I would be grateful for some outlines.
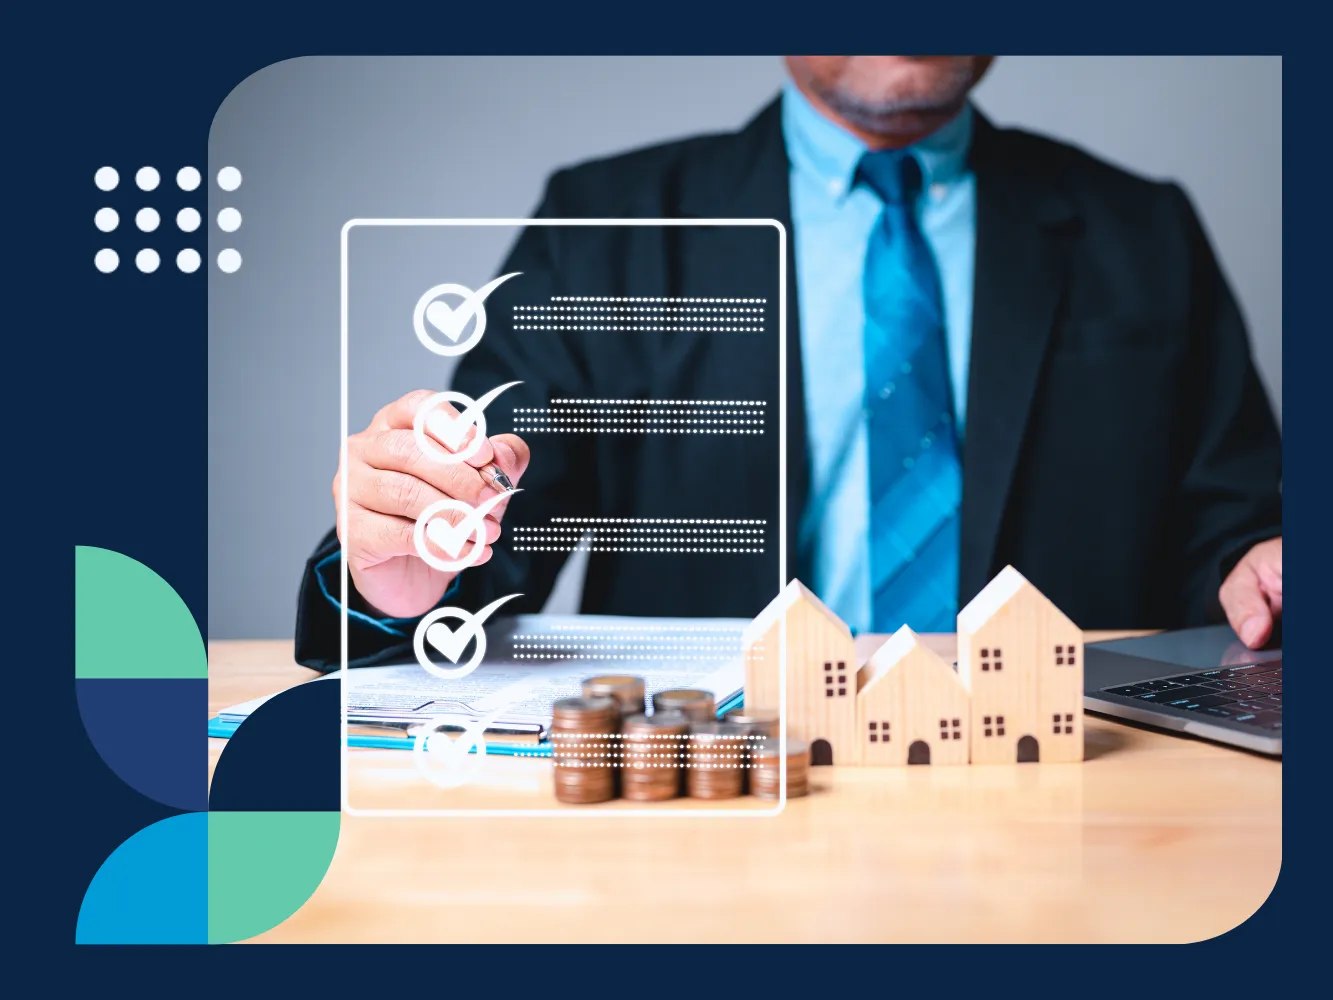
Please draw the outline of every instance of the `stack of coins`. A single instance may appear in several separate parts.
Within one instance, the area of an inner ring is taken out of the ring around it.
[[[725,717],[725,721],[738,725],[749,735],[756,735],[766,737],[777,737],[779,733],[779,715],[776,711],[758,710],[748,710],[741,708],[730,711]]]
[[[624,719],[622,741],[624,755],[621,782],[623,797],[637,801],[657,801],[675,798],[681,791],[683,770],[681,766],[689,747],[689,720],[679,712],[659,711],[650,716],[640,714]]]
[[[779,712],[764,710],[748,710],[740,708],[727,713],[724,720],[738,726],[746,737],[745,745],[746,755],[743,786],[745,791],[749,793],[752,783],[749,775],[753,765],[749,752],[762,738],[777,737],[779,733]]]
[[[605,675],[586,679],[582,683],[582,694],[586,698],[610,697],[618,703],[622,718],[642,714],[646,711],[645,698],[645,683],[642,677],[623,675]]]
[[[669,711],[679,711],[693,722],[706,723],[716,721],[716,711],[714,697],[710,692],[693,689],[674,689],[655,693],[652,698],[654,712]]]
[[[776,800],[780,797],[781,740],[770,737],[750,747],[751,767],[749,771],[751,793],[757,797]],[[809,791],[809,747],[803,740],[787,739],[787,798],[806,796]]]
[[[554,703],[550,739],[553,746],[555,795],[560,802],[583,804],[607,801],[616,796],[616,771],[614,765],[618,761],[620,717],[618,702],[610,698],[580,698],[561,698]]]
[[[745,737],[738,726],[724,722],[692,724],[687,764],[687,785],[689,797],[704,799],[720,799],[737,797],[742,794],[745,763]]]

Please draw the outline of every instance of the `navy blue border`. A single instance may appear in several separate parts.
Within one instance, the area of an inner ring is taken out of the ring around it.
[[[175,980],[186,988],[233,987],[223,976],[282,977],[284,966],[300,965],[301,988],[385,986],[381,961],[327,949],[72,949],[74,921],[82,891],[106,854],[135,830],[170,813],[118,785],[79,732],[72,682],[73,545],[95,544],[123,551],[157,569],[206,623],[206,267],[192,276],[119,273],[109,281],[89,267],[97,241],[88,221],[106,199],[89,181],[104,162],[122,168],[121,196],[136,164],[204,166],[211,115],[232,87],[252,72],[287,57],[326,53],[626,53],[848,51],[882,38],[885,48],[925,51],[1290,53],[1284,63],[1284,313],[1293,368],[1283,374],[1287,467],[1287,512],[1294,539],[1285,641],[1294,657],[1289,708],[1297,723],[1287,741],[1286,864],[1276,892],[1254,918],[1224,938],[1189,949],[1136,949],[1132,955],[1098,955],[1090,949],[994,949],[963,962],[928,951],[842,951],[836,956],[768,949],[763,956],[694,949],[689,956],[646,955],[639,949],[600,952],[596,971],[650,993],[643,960],[687,962],[693,981],[748,986],[818,984],[888,983],[953,993],[959,984],[1080,991],[1110,968],[1148,972],[1159,989],[1178,979],[1197,988],[1217,978],[1237,988],[1252,974],[1272,987],[1299,957],[1299,929],[1318,914],[1323,779],[1315,776],[1314,720],[1301,695],[1321,667],[1310,624],[1327,589],[1314,578],[1329,558],[1328,525],[1317,516],[1328,419],[1315,412],[1326,398],[1330,334],[1325,304],[1326,216],[1326,56],[1309,50],[1322,38],[1295,13],[1306,6],[1272,1],[1261,8],[1131,1],[1091,8],[1065,2],[744,6],[689,0],[651,8],[626,4],[440,4],[401,10],[390,4],[313,6],[303,11],[268,4],[13,6],[5,14],[5,290],[13,303],[6,325],[7,486],[9,694],[18,705],[51,706],[57,723],[12,725],[5,797],[12,832],[35,843],[10,853],[11,901],[45,949],[49,976],[127,986]],[[483,951],[437,966],[441,987],[454,991],[493,984],[494,951]],[[554,954],[523,955],[549,986]],[[662,987],[680,992],[679,978],[662,976]],[[203,190],[178,200],[202,207]],[[292,566],[293,600],[301,567]]]

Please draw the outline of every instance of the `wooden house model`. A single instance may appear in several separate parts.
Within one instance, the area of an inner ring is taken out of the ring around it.
[[[1082,761],[1083,751],[1082,692],[1083,639],[1081,631],[1015,569],[1006,566],[958,615],[958,661],[956,670],[926,646],[905,625],[861,665],[850,629],[800,581],[791,582],[744,631],[746,706],[772,710],[780,709],[780,633],[784,625],[787,672],[786,724],[788,736],[810,744],[812,764],[943,764]]]

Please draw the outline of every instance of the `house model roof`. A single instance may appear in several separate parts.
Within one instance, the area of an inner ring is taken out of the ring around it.
[[[903,625],[864,663],[858,674],[858,695],[863,694],[875,683],[904,661],[912,651],[919,648],[929,654],[929,659],[937,663],[940,669],[947,672],[959,685],[963,683],[952,666],[921,641],[920,636],[907,625]]]
[[[920,645],[918,636],[909,626],[903,625],[884,643],[879,647],[860,669],[858,679],[858,693],[864,691],[883,676],[916,646]]]
[[[811,591],[798,580],[793,579],[742,632],[742,646],[747,647],[763,637],[766,632],[792,607],[799,601],[804,602],[819,612],[832,624],[850,639],[851,633],[847,625],[833,612]]]
[[[975,633],[1025,586],[1032,586],[1013,566],[1007,566],[982,589],[959,613],[957,619],[957,631],[961,633]]]

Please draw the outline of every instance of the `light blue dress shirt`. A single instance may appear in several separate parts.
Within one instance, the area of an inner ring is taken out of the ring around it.
[[[798,550],[813,573],[812,588],[852,629],[865,630],[871,622],[869,464],[863,398],[865,391],[863,274],[869,238],[883,205],[866,185],[854,184],[857,165],[866,148],[862,141],[822,116],[792,84],[786,85],[782,108],[784,139],[790,162],[790,183],[807,431],[811,473],[810,490],[799,528]],[[969,105],[956,119],[910,148],[922,171],[923,194],[917,207],[919,224],[936,262],[941,283],[951,384],[960,443],[964,426],[971,333],[976,221],[976,179],[967,166],[973,115]]]

